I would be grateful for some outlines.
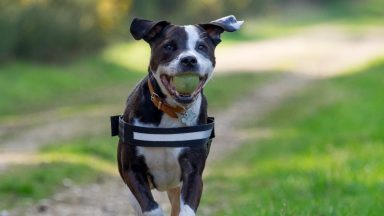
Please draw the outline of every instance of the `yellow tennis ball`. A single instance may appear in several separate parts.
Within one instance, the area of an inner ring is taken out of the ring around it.
[[[177,92],[181,93],[190,94],[194,92],[198,86],[200,82],[199,76],[196,74],[189,73],[185,73],[185,74],[178,75],[173,78],[173,83]]]

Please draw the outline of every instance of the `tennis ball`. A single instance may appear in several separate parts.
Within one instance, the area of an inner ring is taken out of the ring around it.
[[[190,94],[194,92],[198,86],[200,82],[199,76],[196,74],[189,73],[185,73],[185,74],[178,75],[173,78],[173,83],[177,92],[181,93]]]

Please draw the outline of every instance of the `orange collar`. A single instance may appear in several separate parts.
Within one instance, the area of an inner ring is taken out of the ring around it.
[[[149,77],[147,81],[151,97],[151,100],[157,109],[158,109],[162,111],[170,116],[174,118],[178,118],[178,113],[182,113],[186,110],[183,107],[179,106],[174,107],[170,105],[163,99],[159,97],[159,95],[154,92],[154,89],[151,83]]]

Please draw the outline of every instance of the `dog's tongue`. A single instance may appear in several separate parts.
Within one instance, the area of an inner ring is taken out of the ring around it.
[[[200,82],[199,76],[196,74],[189,73],[185,73],[174,77],[173,78],[172,82],[175,87],[176,91],[182,94],[192,94],[197,88]]]

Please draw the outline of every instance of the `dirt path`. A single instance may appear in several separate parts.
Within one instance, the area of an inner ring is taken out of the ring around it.
[[[276,107],[286,99],[307,86],[320,77],[336,75],[350,68],[361,65],[379,56],[384,56],[384,31],[380,29],[375,29],[364,34],[352,35],[344,31],[325,26],[313,29],[298,35],[291,36],[287,38],[241,44],[225,50],[217,54],[218,62],[217,73],[222,73],[240,71],[250,71],[283,70],[295,72],[283,74],[263,85],[238,101],[231,107],[220,113],[215,113],[217,121],[216,131],[217,136],[212,147],[209,162],[220,159],[226,154],[239,147],[247,136],[236,129],[238,124],[246,120],[251,116],[256,121],[262,118],[267,112]],[[28,209],[17,209],[9,215],[79,215],[83,216],[90,215],[132,215],[131,209],[126,200],[127,190],[118,177],[104,182],[94,183],[85,187],[69,186],[68,190],[57,194],[50,199],[44,200]],[[8,140],[8,145],[0,145],[0,157],[9,154],[13,147],[21,143],[25,138],[21,135]],[[31,151],[41,144],[50,140],[46,137],[52,137],[43,127],[39,128],[33,128],[24,133],[36,133],[45,132],[40,134],[43,138],[35,140]],[[83,118],[81,122],[68,120],[67,128],[73,128],[64,136],[75,136],[79,133],[76,129],[89,119]],[[169,208],[164,194],[156,194],[165,210]],[[11,162],[0,158],[0,165],[6,166]],[[45,209],[44,213],[39,212],[38,208]],[[55,128],[53,123],[49,128]],[[200,212],[205,212],[203,208]]]
[[[384,56],[384,27],[376,27],[366,28],[364,32],[354,32],[337,26],[323,25],[310,28],[299,34],[286,37],[258,42],[252,42],[242,43],[225,49],[218,53],[217,58],[217,70],[223,73],[227,72],[232,73],[236,71],[240,72],[245,71],[287,71],[316,77],[333,76],[344,72],[348,69],[360,66],[379,56]]]

